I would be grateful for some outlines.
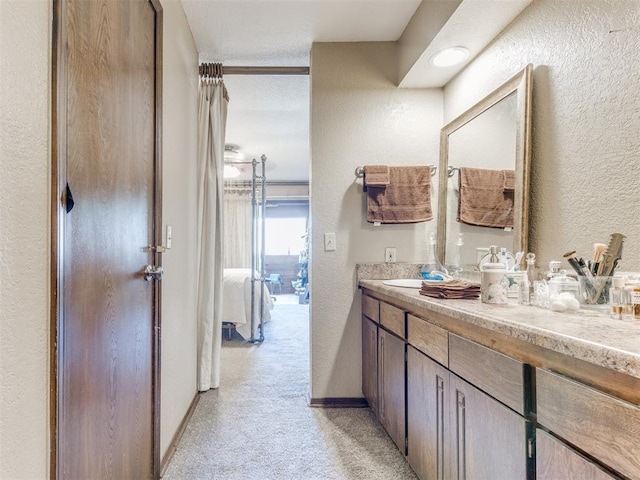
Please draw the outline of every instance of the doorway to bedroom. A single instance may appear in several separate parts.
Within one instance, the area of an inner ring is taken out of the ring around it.
[[[265,291],[270,302],[254,301],[255,305],[266,307],[267,312],[263,317],[264,338],[259,332],[252,338],[223,334],[223,349],[231,341],[245,341],[257,338],[266,343],[276,340],[268,337],[269,324],[279,317],[279,306],[298,304],[305,322],[309,324],[309,303],[311,295],[308,279],[309,247],[309,187],[310,153],[309,129],[310,117],[310,85],[307,67],[224,67],[224,72],[224,81],[230,97],[225,138],[225,167],[237,167],[235,179],[225,179],[225,184],[251,181],[252,167],[241,163],[264,157],[264,208],[258,207],[258,242],[245,250],[246,255],[257,256],[256,268],[258,277],[264,278],[264,285],[257,288],[260,293]],[[225,229],[236,230],[251,222],[250,218],[245,221],[236,214],[228,215],[225,209]],[[236,267],[228,263],[225,258],[225,269]],[[236,247],[239,242],[231,241]],[[261,244],[262,233],[265,239]],[[225,232],[225,243],[228,238]]]

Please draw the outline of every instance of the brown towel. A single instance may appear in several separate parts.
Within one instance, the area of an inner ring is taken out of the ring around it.
[[[389,167],[385,165],[373,165],[369,166],[364,166],[364,183],[365,187],[372,186],[387,186],[390,181],[389,171]]]
[[[503,174],[503,192],[514,192],[515,188],[515,170],[502,170]]]
[[[505,190],[506,182],[504,170],[495,170],[460,167],[459,174],[458,222],[480,226],[502,228],[513,227],[513,206],[514,200],[513,191]]]
[[[477,299],[480,294],[480,287],[479,285],[466,282],[459,280],[446,280],[448,281],[436,282],[422,282],[422,289],[418,292],[422,295],[435,298],[450,299]]]
[[[402,167],[389,167],[389,184],[385,187],[379,187],[369,186],[367,192],[367,221],[371,223],[378,222],[388,224],[415,223],[428,221],[433,218],[431,206],[430,192],[431,188],[431,166],[404,166]]]

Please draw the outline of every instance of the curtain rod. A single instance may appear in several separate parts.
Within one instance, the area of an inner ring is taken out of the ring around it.
[[[203,63],[199,64],[199,71],[200,75],[206,74],[210,76],[219,78],[222,75],[309,75],[310,68],[303,66],[224,66],[219,63]]]
[[[223,66],[223,75],[308,75],[310,70],[309,67],[299,66],[286,67],[270,66]]]

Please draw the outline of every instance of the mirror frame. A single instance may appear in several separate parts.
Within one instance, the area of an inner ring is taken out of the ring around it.
[[[529,178],[531,155],[531,140],[532,86],[533,66],[529,63],[525,68],[441,129],[440,142],[438,214],[437,229],[437,255],[444,266],[446,259],[447,200],[449,136],[490,108],[508,96],[515,92],[517,105],[516,120],[515,180],[513,242],[512,253],[521,250],[526,253],[528,248]]]

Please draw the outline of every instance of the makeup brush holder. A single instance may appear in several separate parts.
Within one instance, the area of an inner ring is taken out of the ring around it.
[[[580,288],[581,304],[587,307],[606,307],[609,301],[609,290],[612,284],[612,277],[599,276],[593,277],[583,277],[579,277]]]

